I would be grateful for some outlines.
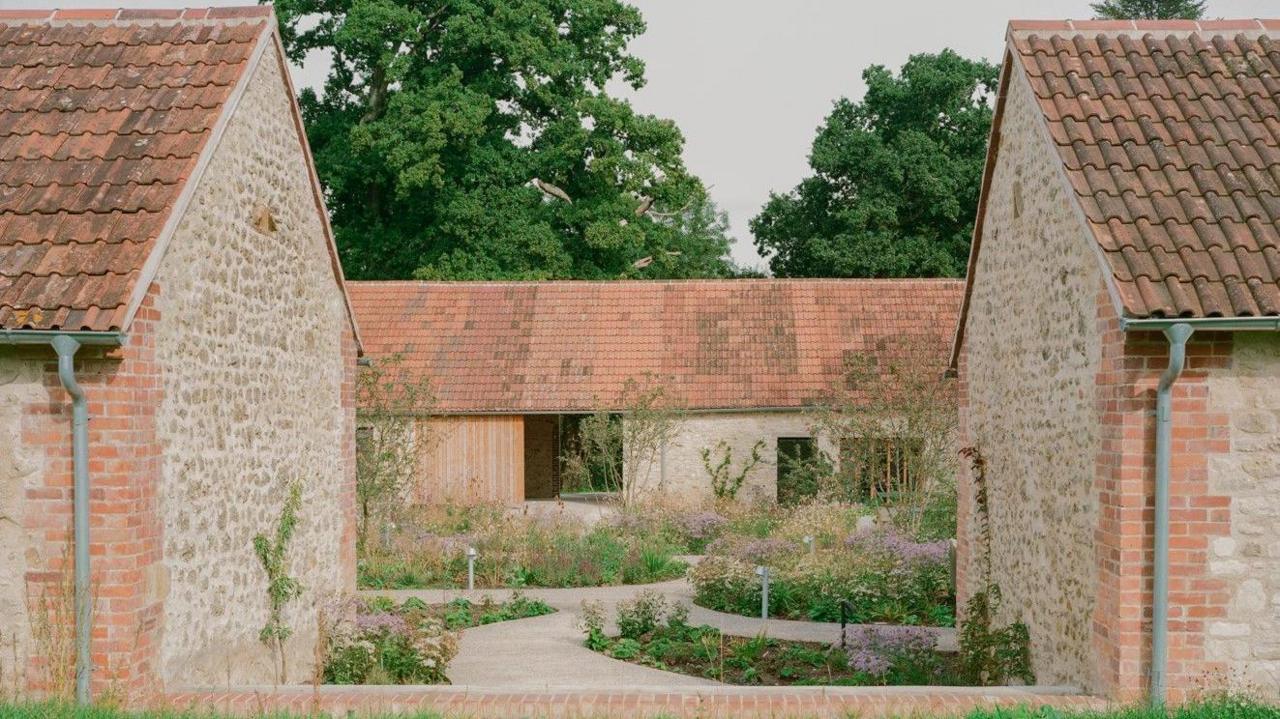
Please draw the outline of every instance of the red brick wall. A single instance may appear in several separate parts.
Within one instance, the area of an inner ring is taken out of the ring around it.
[[[120,349],[80,348],[76,360],[77,379],[87,393],[89,414],[90,548],[95,609],[92,648],[95,694],[113,694],[129,701],[143,699],[158,691],[152,662],[162,606],[159,569],[161,557],[160,527],[155,509],[159,458],[155,435],[154,413],[160,399],[158,373],[153,360],[151,329],[159,318],[153,303],[159,288],[154,288],[137,315],[126,345]],[[26,490],[23,521],[36,547],[27,567],[28,594],[56,603],[71,573],[72,491],[71,401],[58,379],[56,355],[44,349],[43,379],[49,401],[25,408],[24,441],[41,449],[45,457],[41,483]],[[35,691],[50,691],[48,657],[39,656],[40,643],[33,643],[28,682]],[[64,627],[59,634],[72,637],[73,627]]]
[[[1094,618],[1094,641],[1101,679],[1105,693],[1126,699],[1144,695],[1149,685],[1155,465],[1155,387],[1168,362],[1168,342],[1161,333],[1123,333],[1110,301],[1099,301],[1099,326],[1104,335],[1103,366],[1098,376],[1096,396],[1103,427],[1096,482],[1101,511],[1095,542],[1099,574],[1099,595]],[[1230,497],[1209,494],[1207,464],[1209,455],[1230,451],[1228,417],[1209,411],[1207,378],[1211,370],[1230,366],[1232,342],[1230,334],[1197,332],[1187,345],[1188,367],[1173,389],[1173,439],[1171,465],[1170,639],[1168,683],[1176,696],[1199,685],[1205,674],[1220,669],[1204,661],[1205,620],[1223,616],[1230,597],[1222,581],[1207,577],[1209,543],[1215,537],[1230,534]]]
[[[343,447],[342,454],[345,476],[345,480],[341,496],[341,509],[344,523],[340,560],[345,587],[350,591],[355,591],[357,579],[356,535],[357,531],[356,454],[355,432],[356,428],[356,394],[358,352],[354,334],[344,331],[342,343],[344,378],[341,390],[343,418]]]

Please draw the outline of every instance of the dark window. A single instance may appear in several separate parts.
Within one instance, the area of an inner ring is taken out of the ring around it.
[[[814,467],[817,456],[817,448],[814,439],[810,437],[779,437],[777,441],[777,499],[780,504],[791,505],[816,497],[818,490],[817,474]]]

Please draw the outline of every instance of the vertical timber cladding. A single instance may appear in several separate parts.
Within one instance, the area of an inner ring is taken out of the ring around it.
[[[524,500],[525,450],[525,419],[519,415],[460,415],[436,417],[419,420],[417,439],[421,467],[416,501],[424,503],[454,503],[471,504],[487,502],[514,503]]]
[[[524,420],[524,499],[554,499],[558,493],[557,459],[559,439],[558,434],[559,415],[525,415]]]

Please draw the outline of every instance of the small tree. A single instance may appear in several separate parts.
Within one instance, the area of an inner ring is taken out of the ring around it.
[[[958,417],[954,380],[945,378],[936,358],[946,355],[940,338],[900,337],[883,345],[872,354],[854,357],[847,361],[843,386],[834,388],[829,403],[815,418],[815,433],[828,439],[838,450],[836,458],[822,457],[818,460],[833,469],[820,492],[845,501],[867,502],[884,506],[896,526],[904,532],[928,538],[953,538],[955,530],[955,445]]]
[[[283,683],[287,680],[286,657],[283,644],[292,634],[292,630],[283,620],[283,609],[287,603],[301,594],[302,588],[298,581],[287,573],[286,551],[297,526],[301,497],[301,484],[295,481],[288,486],[288,494],[275,530],[270,537],[265,534],[258,534],[253,539],[253,547],[267,577],[268,619],[260,633],[260,640],[275,650],[278,661],[278,682]]]
[[[652,479],[652,467],[663,447],[675,436],[678,420],[677,413],[668,406],[663,387],[649,374],[641,381],[628,378],[618,399],[619,412],[601,410],[583,419],[579,425],[577,441],[563,458],[565,479],[572,486],[596,486],[601,483],[607,490],[617,492],[624,505],[632,503],[646,492],[656,488]]]
[[[714,496],[718,499],[734,500],[750,472],[762,461],[761,452],[766,445],[763,440],[757,441],[751,448],[749,457],[745,460],[737,472],[733,472],[733,459],[731,446],[723,440],[719,440],[714,451],[721,456],[719,462],[713,465],[711,449],[703,448],[700,452],[704,467],[711,481]]]
[[[417,420],[430,415],[436,399],[426,378],[411,378],[403,369],[402,357],[396,355],[360,368],[357,383],[357,498],[360,515],[357,530],[358,545],[363,548],[368,540],[371,520],[386,516],[395,508],[419,472],[419,448],[430,440],[419,428]]]
[[[1203,17],[1207,3],[1203,0],[1105,0],[1092,3],[1091,7],[1099,19],[1147,19],[1151,20],[1174,19],[1185,19],[1196,20]]]

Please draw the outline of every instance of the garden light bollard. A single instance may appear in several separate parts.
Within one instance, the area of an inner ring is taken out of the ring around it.
[[[803,542],[807,549],[810,554],[814,554],[816,550],[814,537],[806,535],[802,539]]]
[[[474,570],[475,560],[478,554],[475,548],[469,546],[466,551],[468,570],[467,588],[469,591],[474,590]]]
[[[769,568],[766,566],[758,566],[756,569],[756,574],[761,577],[761,618],[768,620],[769,592]]]

